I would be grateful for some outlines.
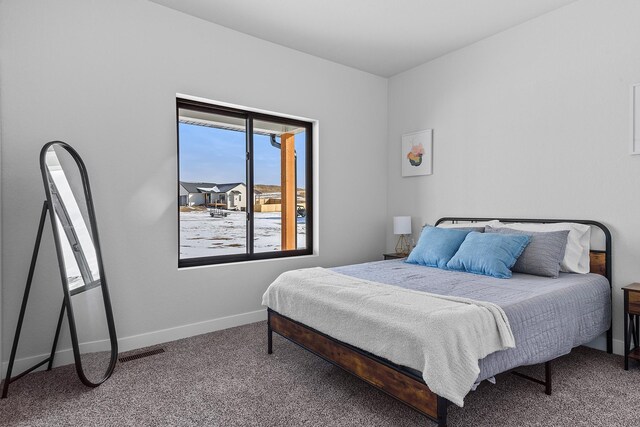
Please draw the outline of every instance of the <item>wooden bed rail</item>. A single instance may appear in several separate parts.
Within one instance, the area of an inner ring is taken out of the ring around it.
[[[392,363],[377,357],[326,335],[309,327],[284,316],[268,308],[268,352],[272,354],[272,333],[275,332],[336,366],[361,379],[419,412],[438,423],[442,427],[446,426],[446,409],[449,402],[431,391],[422,378]]]

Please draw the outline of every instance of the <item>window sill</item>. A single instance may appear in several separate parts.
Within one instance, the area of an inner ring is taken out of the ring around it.
[[[232,266],[245,265],[249,263],[259,263],[284,261],[301,260],[320,257],[318,253],[314,251],[313,254],[279,257],[262,259],[246,260],[232,262],[228,262],[212,264],[199,265],[178,267],[179,271],[196,269],[221,267]]]

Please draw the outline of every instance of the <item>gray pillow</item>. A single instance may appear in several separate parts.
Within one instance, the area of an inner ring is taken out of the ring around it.
[[[483,227],[476,227],[471,226],[467,227],[462,227],[448,228],[451,229],[467,231],[471,231],[483,233],[485,230],[485,228]]]
[[[549,232],[534,232],[517,230],[506,227],[495,228],[487,225],[484,232],[489,233],[515,234],[531,236],[530,242],[514,265],[511,271],[541,276],[557,278],[559,276],[560,264],[564,257],[569,231],[565,230]]]

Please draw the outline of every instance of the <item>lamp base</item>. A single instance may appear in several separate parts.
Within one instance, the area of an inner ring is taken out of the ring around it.
[[[401,234],[395,248],[396,253],[400,254],[407,255],[411,252],[412,247],[409,236],[403,234],[402,236]]]

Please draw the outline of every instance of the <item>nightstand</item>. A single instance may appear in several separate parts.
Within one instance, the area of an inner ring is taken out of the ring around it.
[[[405,258],[409,255],[398,253],[385,253],[384,255],[383,253],[384,260],[388,260]]]
[[[624,368],[628,371],[629,357],[640,362],[640,319],[640,283],[633,283],[622,288],[624,292],[624,356]],[[630,348],[632,339],[634,347]]]

